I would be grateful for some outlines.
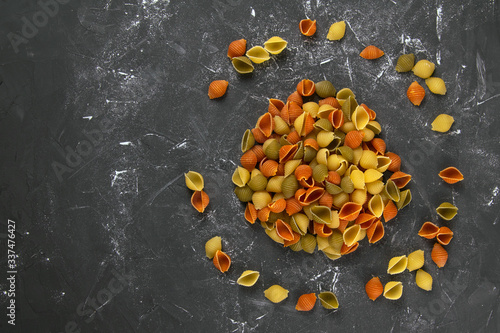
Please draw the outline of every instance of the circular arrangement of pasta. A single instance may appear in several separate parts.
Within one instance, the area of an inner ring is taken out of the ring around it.
[[[369,243],[377,243],[384,235],[384,224],[396,216],[398,211],[410,203],[412,197],[409,189],[403,189],[411,179],[410,175],[400,171],[401,160],[397,154],[386,151],[386,142],[378,137],[382,127],[376,120],[376,113],[364,104],[358,104],[355,94],[348,88],[337,91],[330,81],[315,82],[305,79],[297,83],[296,89],[284,102],[278,99],[270,98],[267,112],[259,117],[254,128],[246,130],[242,137],[240,166],[233,172],[232,181],[236,186],[234,191],[239,200],[246,203],[245,219],[253,224],[258,220],[268,236],[276,242],[295,251],[313,252],[317,249],[333,260],[355,251],[365,237]]]

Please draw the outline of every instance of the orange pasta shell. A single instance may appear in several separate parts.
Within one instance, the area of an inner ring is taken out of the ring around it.
[[[218,98],[223,96],[226,92],[228,85],[228,81],[222,80],[215,80],[210,83],[208,91],[208,95],[210,99]]]
[[[269,101],[268,112],[273,116],[280,116],[281,111],[284,106],[284,102],[278,99],[273,99],[272,97]]]
[[[313,21],[309,19],[303,19],[305,20],[301,20],[299,24],[299,28],[301,33],[306,36],[313,36],[316,31],[316,20]]]
[[[276,175],[279,176],[284,176],[284,170],[285,164],[283,163],[279,163],[278,165],[278,169]]]
[[[301,165],[296,168],[294,173],[297,180],[307,179],[311,177],[313,173],[313,171],[311,167],[308,165],[304,164],[302,165]]]
[[[375,111],[374,111],[367,106],[366,104],[362,103],[361,106],[366,110],[369,115],[369,119],[372,120],[376,119],[376,115]]]
[[[345,255],[353,252],[358,248],[359,244],[359,242],[357,242],[350,246],[348,246],[344,243],[341,248],[341,255]]]
[[[269,208],[271,212],[276,213],[280,213],[286,209],[286,200],[282,198],[279,199],[269,204],[268,205]]]
[[[231,59],[235,57],[244,56],[246,51],[246,40],[244,39],[239,39],[241,40],[236,40],[230,43],[228,47],[227,56]]]
[[[225,253],[219,250],[217,250],[215,254],[213,259],[213,263],[216,268],[223,273],[229,270],[229,269],[231,265],[231,260],[229,256]]]
[[[387,152],[385,155],[390,158],[391,162],[388,168],[389,171],[394,172],[400,171],[401,162],[401,158],[396,154],[391,152]]]
[[[345,141],[345,145],[353,149],[354,149],[360,146],[362,142],[362,140],[364,136],[364,132],[360,131],[352,130],[346,134]]]
[[[346,202],[341,208],[339,212],[339,218],[344,220],[351,221],[356,220],[356,219],[359,215],[362,209],[362,205],[359,204],[354,202]]]
[[[257,215],[258,219],[262,222],[266,222],[269,220],[269,216],[271,211],[269,207],[265,207],[261,209],[259,209]]]
[[[384,55],[384,52],[380,49],[377,47],[373,45],[368,45],[360,54],[360,56],[365,59],[375,59],[379,58]]]
[[[287,136],[287,141],[291,143],[292,145],[298,143],[301,139],[300,135],[299,134],[297,131],[293,130]]]
[[[319,199],[318,203],[323,206],[325,206],[329,208],[332,208],[333,202],[333,195],[327,192],[324,192],[323,196]]]
[[[283,239],[288,241],[292,241],[294,238],[293,232],[291,226],[287,223],[280,219],[279,218],[276,222],[276,231],[279,237]]]
[[[254,206],[253,203],[249,202],[248,202],[246,207],[244,216],[247,221],[252,224],[254,224],[257,218],[257,211]]]
[[[431,255],[432,260],[436,263],[436,265],[440,268],[444,267],[446,263],[448,258],[448,254],[446,250],[438,243],[435,243],[432,250]]]
[[[292,101],[292,103],[291,101],[288,108],[289,116],[289,120],[292,125],[296,119],[303,113],[303,109],[296,103]],[[314,124],[314,119],[313,122]]]
[[[409,87],[407,91],[407,96],[411,103],[417,106],[419,106],[423,100],[425,96],[425,89],[416,81],[414,81]]]
[[[289,216],[293,216],[292,215],[300,212],[301,210],[302,212],[303,206],[294,198],[288,198],[290,199],[286,199],[286,211]]]
[[[329,120],[333,127],[336,129],[340,128],[344,123],[345,119],[344,118],[344,114],[341,109],[336,109],[330,113],[328,117]]]
[[[294,238],[291,240],[284,240],[284,247],[287,247],[291,245],[295,244],[300,241],[301,235],[298,233],[294,231],[292,232]]]
[[[384,208],[383,215],[385,222],[387,222],[397,216],[398,210],[396,206],[392,200],[389,200],[387,204]]]
[[[206,207],[208,206],[209,202],[209,197],[203,190],[201,191],[196,191],[192,194],[191,199],[191,203],[192,205],[198,212],[203,213]]]
[[[400,189],[406,186],[411,180],[411,175],[405,173],[400,171],[398,171],[391,175],[392,176],[388,179],[391,179]]]
[[[382,155],[386,154],[385,153],[386,148],[386,144],[384,140],[380,138],[375,138],[371,140],[371,144],[377,154]]]
[[[335,171],[329,171],[328,174],[328,176],[326,180],[331,183],[336,185],[340,185],[341,181],[341,176]]]
[[[271,114],[267,112],[265,114],[260,117],[259,118],[257,122],[256,126],[264,135],[264,136],[268,137],[273,133],[274,127],[274,120]]]
[[[310,138],[305,140],[304,141],[304,147],[310,147],[316,150],[319,150],[319,146],[316,140],[312,138]]]
[[[363,229],[367,229],[371,227],[372,225],[377,219],[374,215],[367,213],[361,213],[356,219],[355,223],[361,225],[359,226]]]
[[[308,188],[314,187],[316,184],[316,183],[312,176],[306,179],[301,179],[299,182],[300,185],[307,189]]]
[[[262,144],[263,143],[269,138],[265,136],[260,129],[256,128],[252,128],[251,131],[255,139],[255,141]]]
[[[375,243],[381,239],[384,235],[385,231],[382,222],[378,220],[372,224],[367,230],[367,236],[369,243]]]
[[[281,163],[285,163],[293,158],[298,149],[298,145],[296,144],[292,144],[294,145],[285,145],[280,148],[279,153],[279,162]]]
[[[374,277],[368,281],[365,286],[365,289],[366,293],[371,300],[374,301],[380,296],[382,295],[384,289],[382,284],[379,278],[378,277]]]
[[[328,226],[324,224],[318,223],[314,221],[313,223],[314,225],[314,233],[318,235],[320,237],[325,238],[331,236],[333,232],[332,231]]]
[[[441,227],[438,232],[436,238],[438,242],[442,245],[448,245],[452,239],[453,237],[453,232],[447,227]]]
[[[298,93],[302,96],[310,96],[314,94],[315,90],[315,84],[313,81],[306,79],[302,79],[297,85],[296,89]]]
[[[439,231],[439,227],[433,223],[431,222],[425,222],[422,226],[418,233],[419,236],[429,239],[432,239],[437,236],[437,235]]]
[[[343,233],[345,230],[349,222],[349,221],[341,219],[339,221],[339,227],[337,229],[341,232]]]
[[[255,145],[249,150],[251,151],[256,155],[257,161],[257,162],[261,162],[266,156],[263,150],[263,149],[262,145]]]
[[[320,106],[326,104],[327,104],[337,109],[341,109],[341,106],[337,99],[334,97],[329,97],[319,100],[318,105]]]
[[[264,176],[268,178],[276,175],[278,168],[278,162],[271,160],[263,159],[260,166],[260,170]]]
[[[240,159],[240,164],[246,169],[251,172],[255,167],[257,163],[257,157],[253,151],[251,150],[249,150],[242,155]]]
[[[464,178],[462,174],[457,168],[453,167],[449,167],[440,171],[439,175],[446,183],[453,184],[463,180]]]
[[[296,91],[295,91],[287,97],[287,102],[294,102],[301,107],[302,107],[303,103],[303,99],[301,95]]]

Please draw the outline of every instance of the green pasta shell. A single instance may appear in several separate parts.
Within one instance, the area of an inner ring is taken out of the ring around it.
[[[343,105],[342,106],[342,110],[344,114],[344,115],[350,122],[351,118],[351,117],[355,110],[358,105],[358,104],[354,98],[353,96],[349,96],[345,101]]]
[[[332,235],[328,238],[330,247],[334,249],[340,253],[343,243],[344,245],[343,235],[341,231],[337,229],[336,229],[332,231]]]
[[[395,68],[396,71],[401,73],[402,72],[409,72],[414,66],[415,62],[415,58],[414,54],[402,54],[398,59]]]
[[[232,58],[232,64],[234,68],[238,73],[243,74],[248,74],[253,72],[254,71],[254,67],[251,62],[250,59],[245,56],[239,56],[241,57],[236,57]]]
[[[299,141],[297,144],[298,146],[297,150],[293,157],[294,160],[299,160],[303,158],[304,154],[304,150],[303,141]]]
[[[271,212],[270,211],[269,217],[267,222],[272,223],[276,222],[279,219],[287,223],[289,223],[291,218],[290,217],[286,212],[277,213]]]
[[[327,181],[325,181],[325,188],[327,192],[333,195],[339,194],[339,193],[343,192],[342,188],[334,184]]]
[[[250,129],[247,129],[244,134],[242,138],[241,144],[241,148],[242,152],[246,152],[247,151],[253,147],[255,143],[255,139]]]
[[[395,202],[399,202],[400,200],[400,191],[396,184],[390,179],[389,179],[385,185],[384,190],[385,194],[392,200]]]
[[[294,175],[290,175],[283,180],[282,185],[281,191],[285,197],[287,199],[288,199],[294,196],[296,191],[298,190],[299,186],[298,182]]]
[[[234,190],[234,192],[238,198],[241,202],[248,202],[252,200],[252,196],[254,191],[252,191],[248,185],[246,185],[242,187],[236,187]]]
[[[411,192],[408,188],[407,190],[401,191],[400,194],[400,198],[399,202],[396,203],[396,205],[399,210],[403,208],[411,202],[412,198]]]
[[[350,177],[348,176],[344,176],[341,181],[341,185],[340,186],[344,192],[349,194],[353,192],[354,190],[354,185]]]
[[[312,219],[318,223],[323,224],[331,224],[333,220],[332,213],[331,209],[325,206],[317,205],[313,207],[312,206],[311,211]]]
[[[282,118],[278,116],[275,116],[274,119],[275,129],[274,127],[274,132],[280,135],[288,134],[290,132],[290,128],[288,124]],[[290,143],[285,143],[288,144]]]
[[[346,134],[347,133],[345,133],[340,130],[336,129],[334,132],[335,136],[339,138],[341,141],[340,145],[343,145],[344,143],[345,138]]]
[[[352,163],[354,155],[353,149],[347,146],[339,146],[341,147],[336,148],[334,152],[343,156],[348,162]]]
[[[254,176],[253,175],[247,184],[253,191],[262,191],[266,189],[268,182],[267,178],[263,175],[260,173]]]
[[[314,125],[314,128],[325,131],[331,132],[333,131],[333,127],[331,123],[328,119],[322,118],[318,120],[317,120]]]
[[[314,148],[310,147],[306,147],[305,146],[303,159],[305,163],[308,163],[312,161],[316,158],[317,152]]]
[[[300,241],[301,243],[302,249],[306,252],[310,254],[312,254],[315,250],[317,244],[316,237],[310,234],[305,234],[307,235],[302,236]]]
[[[283,176],[276,176],[269,178],[268,181],[266,188],[266,191],[271,192],[277,193],[281,193],[282,187],[282,185],[284,178]]]
[[[274,160],[278,160],[279,158],[279,151],[281,147],[280,143],[275,139],[267,139],[263,146],[263,150],[268,159]]]
[[[291,145],[292,143],[287,140],[288,134],[285,134],[280,137],[279,144],[282,146],[287,145]]]
[[[313,208],[319,204],[316,203],[314,203],[307,206],[303,207],[303,212],[305,213],[309,220],[313,220],[312,211],[311,212],[312,208]]]
[[[339,303],[337,298],[335,294],[332,292],[326,291],[328,292],[321,292],[318,296],[318,298],[325,309],[336,309],[339,307]]]
[[[371,122],[370,120],[366,126],[367,129],[369,129],[375,133],[373,134],[379,135],[381,131],[381,125],[377,121],[371,120]]]
[[[448,221],[454,218],[458,212],[458,208],[453,205],[453,204],[447,202],[443,202],[436,210],[437,214],[443,219]]]
[[[323,164],[319,164],[313,168],[313,179],[318,182],[322,182],[328,177],[328,173],[329,171],[327,166]]]
[[[300,234],[300,235],[304,235],[307,234],[310,221],[308,217],[304,214],[300,213],[293,214],[290,220],[290,225],[292,228],[292,230]]]
[[[302,251],[301,241],[300,243],[300,241],[296,243],[289,246],[289,247],[292,251],[297,252]]]
[[[324,80],[326,81],[321,81],[316,83],[315,86],[316,90],[315,91],[318,96],[322,98],[333,97],[335,97],[336,93],[336,89],[330,81]]]
[[[346,100],[350,96],[354,98],[355,98],[355,96],[351,89],[347,88],[342,88],[344,89],[339,90],[336,97],[339,100]]]

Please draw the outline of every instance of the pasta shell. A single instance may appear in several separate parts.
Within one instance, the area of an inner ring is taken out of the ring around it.
[[[303,19],[305,20],[301,20],[299,24],[299,28],[301,33],[306,36],[313,36],[316,31],[316,20],[313,21],[309,19]]]
[[[286,199],[293,197],[298,189],[299,185],[297,180],[296,179],[293,175],[291,175],[283,179],[281,190]]]
[[[354,149],[360,146],[363,138],[365,134],[361,131],[359,131],[354,130],[347,133],[344,141],[345,145],[353,149]]]
[[[345,116],[349,122],[352,118],[351,116],[353,112],[354,112],[358,105],[356,101],[353,96],[348,96],[348,97],[343,103],[341,108],[344,113]],[[339,93],[342,92],[341,90]],[[346,133],[348,132],[346,131],[345,131]]]
[[[379,277],[374,277],[368,281],[365,286],[365,290],[368,297],[373,301],[374,301],[383,293],[384,289]]]
[[[423,87],[416,81],[414,81],[409,87],[407,91],[407,96],[411,103],[415,105],[415,106],[419,106],[423,100],[425,96],[425,91]]]
[[[315,89],[315,84],[313,81],[306,79],[304,79],[298,83],[296,89],[298,93],[302,96],[310,96],[314,94],[316,87]]]
[[[370,118],[368,112],[361,106],[357,106],[351,116],[352,121],[358,131],[364,129],[370,120]]]
[[[296,213],[292,215],[292,217],[290,223],[291,226],[294,231],[302,235],[304,235],[307,233],[310,222],[308,217],[304,214],[298,213]],[[302,210],[302,206],[300,206],[300,211]]]
[[[387,152],[385,155],[390,158],[391,162],[388,168],[389,171],[394,172],[400,171],[401,162],[401,158],[396,154],[391,152]]]
[[[319,107],[318,103],[312,101],[310,102],[304,103],[302,106],[302,110],[303,108],[304,112],[309,112],[313,118],[315,118],[317,117],[317,113],[319,109]]]
[[[278,285],[273,285],[264,291],[264,294],[267,299],[274,303],[279,303],[288,297],[288,295],[289,291],[286,289]]]
[[[392,300],[396,300],[399,299],[402,295],[403,290],[403,286],[401,282],[397,281],[390,281],[385,285],[383,295],[386,299]]]
[[[431,275],[421,269],[419,269],[416,274],[416,282],[417,286],[424,290],[429,291],[433,290],[432,289],[432,284],[433,280]]]
[[[244,134],[242,138],[241,144],[241,148],[242,152],[245,152],[249,150],[253,147],[255,143],[255,139],[251,131],[252,130],[247,129]]]
[[[317,244],[316,237],[310,234],[304,234],[306,235],[302,236],[300,241],[301,243],[301,245],[304,251],[310,254],[312,254],[313,253],[315,249]]]
[[[383,155],[385,154],[386,146],[386,144],[384,140],[379,138],[373,138],[375,139],[371,140],[371,144],[378,154]]]
[[[425,80],[425,82],[428,88],[432,93],[440,95],[445,95],[447,91],[445,83],[441,78],[434,77],[430,77]]]
[[[295,309],[298,311],[309,311],[313,309],[315,305],[317,298],[314,292],[309,294],[304,294],[300,296],[297,302]]]
[[[269,221],[269,217],[271,212],[269,208],[270,207],[265,207],[261,209],[257,212],[257,215],[258,219],[262,222],[267,222]]]
[[[345,34],[346,26],[345,21],[341,21],[339,22],[333,23],[330,27],[327,35],[327,39],[330,40],[339,40],[343,38]]]
[[[304,113],[304,112],[300,106],[297,103],[293,102],[289,102],[288,108],[289,118],[290,123],[294,123],[297,118]],[[310,119],[312,120],[312,124],[314,124],[314,119]],[[299,134],[301,134],[302,136],[302,134],[299,130]],[[305,135],[304,133],[303,137]],[[309,133],[308,131],[307,134]]]
[[[250,202],[248,202],[244,214],[245,218],[249,223],[254,224],[257,218],[257,210],[256,210],[254,205]]]
[[[375,243],[381,239],[384,235],[385,231],[382,222],[378,220],[372,224],[367,230],[367,236],[369,243]]]
[[[264,153],[267,158],[271,160],[278,160],[279,158],[279,152],[281,148],[281,145],[276,139],[272,138],[265,141],[263,147],[262,145],[263,151]],[[260,132],[259,129],[258,132]]]
[[[213,99],[222,97],[226,92],[228,85],[228,81],[222,80],[215,80],[210,83],[208,91],[208,95],[210,99]]]
[[[294,239],[294,237],[292,229],[290,225],[280,219],[279,218],[276,222],[276,231],[279,237],[280,237],[284,240],[286,240],[290,241]]]
[[[326,192],[325,192],[318,202],[320,206],[324,206],[330,208],[330,210],[333,204],[333,197],[330,193]]]
[[[346,228],[343,234],[343,239],[345,244],[349,247],[353,245],[357,240],[360,233],[361,229],[360,225],[356,224],[355,224],[350,227]]]
[[[443,202],[436,210],[437,214],[443,219],[448,221],[454,218],[458,211],[458,210],[459,209],[452,204],[447,202]]]
[[[233,57],[231,61],[234,68],[238,73],[242,74],[246,74],[251,73],[254,71],[254,67],[249,59],[245,56],[240,56],[236,57]]]
[[[266,188],[268,183],[267,178],[260,172],[256,172],[259,170],[255,169],[252,173],[250,180],[247,184],[253,191],[264,191]]]
[[[271,115],[275,116],[279,116],[281,111],[285,104],[281,100],[270,98],[269,101],[268,111]]]
[[[377,135],[380,134],[381,130],[381,126],[377,121],[373,120],[372,120],[367,124],[366,128],[370,129],[372,131]]]
[[[332,292],[326,291],[328,292],[321,292],[318,296],[318,298],[325,309],[336,309],[339,307],[339,303],[337,298],[335,294]]]
[[[319,205],[312,207],[311,210],[312,219],[316,222],[320,224],[325,224],[330,226],[334,228],[338,227],[338,222],[339,224],[338,218],[334,218],[333,213],[330,208],[325,206]]]
[[[355,223],[360,226],[361,229],[368,229],[377,219],[376,217],[370,214],[366,213],[362,213],[356,218],[356,222]]]
[[[426,79],[430,77],[433,73],[435,69],[435,64],[427,60],[419,60],[412,69],[413,73],[417,76],[423,79]]]
[[[299,93],[298,91],[294,91],[293,93],[288,96],[287,101],[288,102],[295,102],[298,106],[302,106],[303,105],[303,101],[302,97]]]
[[[357,242],[350,246],[345,245],[347,244],[343,244],[341,250],[341,255],[345,255],[353,252],[358,248],[359,244],[358,242]]]
[[[287,141],[291,143],[289,144],[297,144],[301,139],[300,135],[297,131],[293,131],[293,129],[287,136]]]
[[[436,240],[442,245],[448,245],[453,237],[453,232],[447,227],[441,227],[438,232],[436,236]]]
[[[379,180],[374,182],[368,183],[366,183],[366,186],[367,192],[373,195],[381,193],[384,189],[384,183],[381,181]]]
[[[287,177],[295,172],[297,168],[301,167],[302,160],[291,160],[285,163],[284,172],[284,176]],[[308,167],[307,164],[306,167]],[[312,170],[311,173],[312,175]],[[310,177],[305,177],[308,178]]]
[[[392,200],[389,200],[385,207],[383,213],[383,215],[385,222],[391,221],[390,220],[397,216],[398,209]]]
[[[257,128],[252,128],[251,131],[253,135],[256,142],[260,143],[264,143],[268,138]]]
[[[342,207],[339,212],[339,218],[343,220],[350,221],[354,221],[359,215],[362,209],[362,205],[352,202],[346,202]]]
[[[340,220],[339,223],[339,227],[337,229],[342,233],[344,232],[346,228],[349,223],[349,221],[345,220]],[[341,244],[345,245],[344,243]]]
[[[456,168],[454,167],[449,167],[444,169],[439,172],[439,176],[447,183],[449,184],[453,184],[463,180],[464,178],[463,174]]]
[[[204,181],[203,177],[200,173],[193,171],[188,171],[185,175],[184,173],[186,186],[190,189],[194,191],[199,191],[203,190],[204,186]]]
[[[257,163],[257,156],[252,152],[254,151],[247,151],[241,156],[240,161],[241,164],[246,170],[251,171],[254,169]]]
[[[434,131],[441,132],[443,133],[448,131],[451,127],[454,122],[454,118],[452,116],[445,114],[439,114],[431,124],[433,132]]]
[[[368,45],[360,54],[360,56],[365,59],[376,59],[382,57],[384,54],[384,52],[380,49],[373,45]]]
[[[284,240],[284,247],[287,247],[292,246],[296,244],[300,244],[299,242],[301,238],[301,236],[299,233],[292,231],[293,239],[291,240]]]
[[[300,181],[301,180],[310,178],[312,176],[313,172],[312,168],[308,165],[299,165],[295,170],[295,175],[296,179]]]
[[[285,163],[293,158],[298,149],[298,145],[296,144],[292,144],[294,145],[285,145],[280,148],[279,153],[279,162],[281,163]]]
[[[282,135],[290,133],[290,128],[288,124],[279,116],[275,116],[274,119],[275,129],[274,127],[274,132],[280,135]]]
[[[393,180],[389,179],[386,184],[384,189],[384,193],[387,197],[395,202],[399,202],[400,200],[400,191],[398,187],[394,182]]]
[[[409,72],[414,66],[414,62],[415,58],[414,54],[403,54],[398,58],[397,63],[394,69],[398,72]]]
[[[437,235],[439,231],[439,227],[433,223],[431,222],[425,222],[422,226],[418,233],[419,236],[429,239],[432,239],[437,236]]]
[[[280,53],[286,48],[287,44],[287,42],[280,37],[276,36],[274,36],[267,40],[264,44],[264,48],[270,53],[275,55]]]
[[[324,80],[326,81],[321,81],[316,83],[315,86],[316,90],[315,91],[318,96],[322,98],[333,97],[334,97],[336,93],[336,89],[335,88],[331,82]]]
[[[298,197],[296,194],[296,198],[302,205],[306,206],[312,203],[317,200],[323,195],[325,191],[324,189],[319,187],[314,186],[312,187],[307,189],[304,194]]]
[[[276,175],[278,168],[278,164],[276,161],[270,160],[266,160],[263,164],[262,162],[260,169],[262,173],[265,177],[271,177]]]
[[[319,237],[325,238],[331,236],[332,234],[332,230],[325,224],[318,223],[314,221],[313,224],[314,228],[314,233]]]
[[[378,218],[382,216],[385,206],[381,196],[378,194],[376,194],[369,200],[368,205],[368,209],[372,214]]]
[[[335,109],[329,114],[328,118],[333,127],[336,129],[340,128],[344,123],[344,114],[341,109]]]
[[[268,192],[281,193],[282,189],[282,185],[284,178],[283,176],[275,176],[269,179],[266,187],[266,191]]]
[[[236,40],[230,43],[228,47],[227,56],[231,59],[235,57],[237,57],[244,56],[246,49],[246,40],[244,39],[239,39],[241,40]]]
[[[210,259],[211,259],[215,256],[216,252],[221,250],[222,248],[221,237],[217,236],[215,236],[206,242],[205,245],[206,256]]]
[[[319,106],[327,104],[337,109],[341,109],[341,106],[337,99],[338,98],[332,97],[328,97],[323,99],[318,102]]]
[[[374,169],[366,169],[363,175],[365,183],[371,183],[380,179],[383,175],[382,173]]]
[[[191,203],[192,205],[198,212],[203,213],[206,207],[208,206],[209,202],[209,196],[203,191],[195,191],[192,196],[191,199]]]
[[[339,194],[343,192],[342,188],[335,184],[331,183],[328,181],[326,181],[325,184],[325,188],[328,193],[332,195],[335,195]],[[338,206],[336,205],[335,204],[335,198],[333,198],[333,205]],[[349,197],[348,196],[347,201],[349,201]]]
[[[438,243],[435,243],[432,250],[431,255],[432,260],[436,263],[436,265],[440,268],[444,267],[446,263],[448,258],[448,254],[446,250]]]
[[[390,260],[388,266],[387,273],[392,275],[402,273],[407,267],[408,260],[406,256],[398,256],[400,257],[395,257]]]
[[[314,127],[315,129],[324,131],[329,132],[333,132],[333,127],[331,123],[328,119],[320,118],[319,121],[318,119],[314,125]]]
[[[400,199],[397,203],[398,210],[400,210],[410,203],[412,199],[411,191],[408,188],[407,190],[401,191],[400,194]]]
[[[408,255],[408,261],[407,268],[410,272],[420,268],[423,267],[425,259],[424,256],[424,251],[420,250],[416,250]]]
[[[289,247],[292,251],[297,252],[302,251],[302,247],[300,241],[296,243],[289,246]]]
[[[254,46],[246,52],[246,56],[253,62],[259,64],[266,61],[270,59],[269,53],[263,47],[259,46]]]
[[[253,192],[247,185],[243,187],[236,187],[234,190],[234,192],[238,198],[241,202],[248,202],[252,200]]]
[[[328,173],[329,171],[327,166],[323,164],[319,164],[313,168],[313,177],[316,182],[322,182],[328,177]]]
[[[267,206],[272,200],[272,199],[269,193],[265,191],[257,191],[253,193],[252,197],[252,201],[255,207],[255,209],[260,210]]]
[[[354,189],[365,189],[365,178],[363,172],[359,170],[353,170],[350,174],[350,179],[354,187]]]
[[[268,204],[269,209],[270,207],[271,212],[278,213],[279,213],[285,210],[286,208],[286,203],[285,199],[282,198]]]
[[[238,166],[236,170],[234,172],[232,177],[232,181],[236,186],[241,187],[245,186],[248,182],[250,179],[250,172],[244,168],[239,166]]]
[[[229,269],[231,265],[231,261],[230,256],[220,250],[217,250],[213,258],[213,263],[216,268],[223,273],[224,273],[229,270]]]
[[[296,130],[296,133],[300,135],[301,136],[305,136],[311,132],[314,128],[314,120],[309,114],[304,112],[296,118],[294,122],[294,126]]]
[[[411,180],[411,175],[404,173],[400,171],[398,171],[391,175],[391,177],[389,179],[393,181],[396,186],[401,189],[402,188],[404,188]]]
[[[273,133],[274,127],[274,120],[271,114],[267,112],[265,114],[260,117],[259,118],[257,122],[256,127],[257,128],[264,134],[264,136],[268,137]]]
[[[249,270],[245,270],[240,276],[237,281],[238,284],[242,286],[249,287],[254,286],[258,279],[259,279],[260,273],[257,271]]]
[[[376,118],[376,114],[374,110],[370,109],[366,104],[362,103],[361,106],[362,107],[366,110],[369,115],[369,117],[370,121],[372,121]]]
[[[340,185],[341,181],[341,177],[337,172],[333,171],[329,171],[328,174],[327,181],[331,183],[336,185]]]

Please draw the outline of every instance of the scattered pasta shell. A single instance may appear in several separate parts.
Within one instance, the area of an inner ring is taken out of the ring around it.
[[[390,220],[397,216],[398,209],[392,200],[389,200],[385,207],[383,213],[383,215],[385,222],[391,221]]]
[[[411,191],[408,188],[407,190],[401,191],[400,194],[400,199],[397,203],[398,210],[400,210],[402,209],[410,203],[412,199]]]
[[[421,269],[419,269],[416,274],[416,278],[415,278],[417,286],[424,290],[429,291],[433,290],[432,289],[432,284],[433,280],[431,275]]]
[[[405,173],[400,171],[398,171],[391,175],[391,177],[389,179],[393,181],[396,186],[400,189],[405,187],[411,180],[411,175]]]
[[[325,292],[321,292],[318,296],[318,298],[325,309],[336,309],[339,307],[339,303],[337,298],[335,294],[332,292],[327,291]]]
[[[304,294],[300,296],[297,302],[295,309],[298,311],[309,311],[313,309],[315,305],[317,298],[314,292],[309,294]]]
[[[234,68],[238,73],[243,74],[248,74],[253,72],[254,71],[254,67],[251,62],[250,59],[245,56],[240,56],[232,58],[232,64]]]
[[[333,23],[330,27],[327,35],[327,39],[330,40],[339,40],[343,38],[345,34],[346,26],[345,21],[341,21],[339,22]]]
[[[246,49],[246,40],[244,39],[239,39],[241,40],[236,40],[230,43],[228,47],[227,55],[231,60],[232,58],[237,57],[244,56]]]
[[[223,273],[224,273],[229,270],[229,269],[231,265],[231,260],[229,256],[225,253],[219,250],[217,250],[213,258],[213,263],[216,268]]]
[[[443,202],[436,210],[437,214],[443,219],[448,221],[454,218],[458,212],[458,208],[453,205],[453,204],[447,202]]]
[[[257,210],[256,210],[254,205],[250,202],[248,202],[245,211],[245,215],[244,213],[245,218],[249,223],[254,224],[257,218]]]
[[[298,93],[302,96],[310,96],[314,94],[315,90],[315,84],[313,81],[306,79],[302,79],[297,85],[296,89]]]
[[[436,263],[436,265],[440,268],[444,267],[446,263],[448,258],[448,254],[446,250],[438,243],[435,243],[432,250],[431,255],[432,260]]]
[[[401,282],[397,281],[390,281],[385,285],[383,295],[386,299],[393,300],[398,300],[402,295],[403,290],[403,286]]]
[[[217,251],[222,249],[221,237],[217,236],[215,236],[206,242],[205,246],[206,256],[210,259],[212,259],[215,255]]]
[[[402,273],[407,267],[408,259],[407,257],[403,255],[404,256],[395,257],[390,260],[388,266],[387,273],[392,275]]]
[[[418,233],[419,236],[429,239],[432,239],[437,236],[437,235],[439,231],[439,227],[433,223],[431,222],[425,222],[422,226]]]
[[[313,21],[309,19],[303,19],[305,20],[301,20],[299,24],[299,28],[301,33],[306,36],[313,36],[316,31],[316,20]]]
[[[444,169],[439,172],[439,176],[446,182],[449,184],[453,184],[463,180],[464,178],[463,174],[456,168],[454,167],[449,167]]]
[[[453,232],[447,227],[440,227],[438,232],[436,236],[436,240],[442,245],[448,245],[453,237]]]
[[[232,176],[232,181],[236,186],[241,187],[245,186],[248,182],[250,179],[250,172],[246,169],[242,167],[238,166],[236,170],[234,172]]]
[[[286,208],[286,200],[283,198],[281,198],[277,200],[268,204],[268,206],[271,212],[275,213],[279,213],[283,212]]]
[[[260,274],[258,271],[249,270],[245,270],[238,279],[237,283],[242,286],[249,287],[253,286],[258,281]]]
[[[288,295],[289,291],[286,289],[278,285],[273,285],[264,291],[264,294],[267,299],[274,303],[278,303],[282,301],[288,297]]]
[[[186,186],[190,189],[194,191],[199,191],[203,190],[204,186],[204,181],[203,177],[200,173],[193,171],[188,171],[185,175],[184,173]]]
[[[368,281],[365,286],[365,290],[368,297],[373,301],[374,301],[383,293],[384,289],[379,277],[374,277]]]
[[[420,250],[416,250],[408,255],[408,261],[407,268],[410,272],[420,268],[423,267],[425,259],[424,256],[424,251]]]
[[[423,100],[425,96],[425,89],[416,81],[414,81],[409,87],[407,91],[407,96],[411,103],[412,103],[416,106],[419,106]]]
[[[203,191],[195,191],[192,196],[191,199],[191,203],[192,205],[198,212],[203,213],[206,207],[208,206],[209,202],[209,196]]]
[[[264,62],[270,59],[269,53],[263,47],[259,46],[254,46],[246,52],[246,56],[253,62],[259,64]]]
[[[435,64],[427,60],[419,60],[412,69],[413,73],[417,76],[423,79],[426,79],[430,77],[433,73],[435,68]]]
[[[414,66],[414,62],[415,58],[414,54],[403,54],[398,58],[397,63],[394,69],[398,72],[409,72]]]
[[[441,95],[445,95],[447,90],[446,87],[445,82],[440,78],[434,77],[430,77],[425,80],[425,82],[428,88],[432,93]]]
[[[280,37],[276,36],[272,37],[264,43],[264,46],[265,50],[274,55],[281,53],[286,47],[287,46],[287,42]]]
[[[210,83],[208,91],[208,95],[210,99],[213,99],[222,97],[226,92],[228,85],[228,81],[224,80],[215,80]]]
[[[333,97],[334,97],[336,93],[336,89],[330,81],[324,80],[326,81],[322,81],[315,83],[315,91],[318,96],[322,98]]]
[[[242,138],[241,144],[241,148],[242,152],[245,152],[251,149],[255,144],[255,139],[252,132],[248,129],[247,129],[244,134]]]
[[[380,49],[377,47],[373,45],[368,45],[360,54],[360,56],[365,59],[376,59],[382,57],[384,54],[384,52]]]
[[[454,118],[452,116],[445,114],[439,114],[431,124],[433,132],[434,131],[441,132],[443,133],[448,131],[451,127],[454,122]]]

